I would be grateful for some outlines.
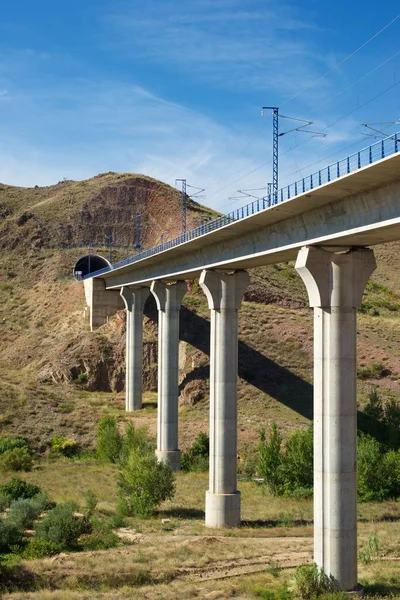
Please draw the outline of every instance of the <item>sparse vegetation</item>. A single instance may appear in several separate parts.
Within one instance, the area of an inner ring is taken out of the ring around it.
[[[159,462],[153,453],[148,453],[142,454],[137,450],[133,450],[130,454],[127,461],[120,469],[118,482],[121,493],[125,500],[128,510],[128,514],[139,516],[149,516],[164,501],[173,497],[175,490],[175,483],[173,473],[169,464],[164,462]]]
[[[72,550],[78,548],[78,540],[81,535],[90,529],[89,522],[85,518],[76,515],[78,507],[74,502],[66,502],[55,507],[49,512],[42,522],[37,525],[35,532],[35,536],[40,539],[58,544],[61,549]]]
[[[198,472],[207,471],[209,467],[209,439],[208,434],[204,432],[200,432],[195,441],[188,451],[182,453],[181,460],[181,469],[186,472],[193,471]]]

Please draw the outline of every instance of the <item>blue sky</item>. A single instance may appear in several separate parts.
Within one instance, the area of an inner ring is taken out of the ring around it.
[[[271,116],[260,117],[262,105],[278,105],[282,114],[315,121],[314,129],[326,131],[327,138],[312,137],[296,132],[280,138],[280,182],[285,185],[368,144],[361,123],[394,121],[400,117],[400,22],[398,1],[390,0],[379,4],[366,0],[326,2],[307,0],[271,2],[267,0],[97,0],[70,0],[66,2],[19,0],[3,3],[0,30],[0,182],[17,185],[49,185],[64,178],[83,179],[105,171],[141,172],[173,184],[176,178],[186,178],[189,185],[206,188],[204,203],[226,212],[246,201],[228,199],[239,189],[264,188],[271,179],[272,127]],[[400,131],[400,125],[385,125],[386,132]],[[294,125],[281,119],[282,131]]]

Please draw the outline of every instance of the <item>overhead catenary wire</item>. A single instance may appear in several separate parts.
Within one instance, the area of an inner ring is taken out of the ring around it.
[[[325,127],[320,131],[324,132],[338,123],[349,116],[353,114],[358,110],[362,108],[374,100],[380,97],[385,93],[396,87],[400,84],[400,81],[393,84],[358,106],[337,119]],[[239,177],[222,188],[213,193],[209,195],[209,198],[214,196],[234,184],[248,176],[256,172],[260,169],[271,163],[273,161],[268,160],[259,165],[250,171]],[[309,140],[306,139],[285,151],[281,156],[285,155],[291,151],[301,146]],[[308,166],[311,166],[324,158],[322,158]],[[341,151],[344,149],[342,147]]]
[[[391,26],[400,19],[400,13],[390,21],[357,48],[351,52],[344,58],[308,84],[289,98],[280,104],[280,108],[286,105],[319,82],[347,62],[370,43]],[[259,128],[251,137],[239,153],[228,165],[225,169],[224,173],[231,169],[231,168],[244,153],[244,152],[259,134],[265,129],[266,125]],[[346,88],[341,92],[322,104],[322,106],[328,103],[355,85],[360,81],[372,73],[398,55],[400,51],[372,70],[367,74]],[[214,180],[209,187],[209,189],[220,182],[225,182],[229,177],[229,176],[224,179],[219,178]],[[216,192],[210,195],[215,195]]]

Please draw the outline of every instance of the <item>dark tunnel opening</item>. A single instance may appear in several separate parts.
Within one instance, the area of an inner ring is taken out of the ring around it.
[[[111,266],[108,260],[98,255],[87,255],[78,259],[74,267],[73,272],[75,279],[80,280],[85,276],[98,270]]]

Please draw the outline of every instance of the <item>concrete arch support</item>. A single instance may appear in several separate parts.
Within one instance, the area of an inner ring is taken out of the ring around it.
[[[149,287],[131,288],[126,286],[121,289],[120,294],[124,302],[126,310],[126,411],[132,411],[142,409],[142,382],[143,360],[143,312],[145,303],[150,293]]]
[[[179,281],[175,283],[168,283],[157,280],[151,284],[151,292],[155,298],[157,304],[159,320],[158,325],[159,332],[158,337],[158,415],[157,438],[157,456],[160,461],[168,461],[174,470],[180,470],[180,451],[178,447],[178,407],[179,387],[178,383],[179,353],[179,313],[183,298],[188,288],[184,281]]]
[[[299,251],[296,267],[306,286],[311,306],[314,310],[314,560],[329,575],[333,577],[340,589],[349,591],[357,588],[357,525],[356,502],[356,450],[357,428],[356,378],[356,308],[361,302],[365,286],[376,265],[373,251],[369,249],[359,249],[337,254],[315,247],[304,247]]]
[[[238,312],[244,292],[250,280],[247,271],[238,271],[231,274],[220,273],[215,271],[203,271],[200,278],[200,284],[207,297],[211,315],[210,370],[210,471],[209,489],[206,493],[205,525],[209,527],[234,527],[240,525],[240,493],[237,489],[237,384],[238,362]]]

